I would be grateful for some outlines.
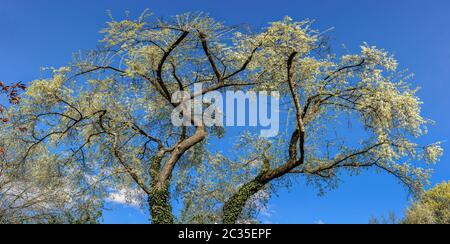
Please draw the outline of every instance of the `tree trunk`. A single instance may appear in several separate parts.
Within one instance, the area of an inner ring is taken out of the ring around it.
[[[157,224],[174,224],[174,219],[170,202],[170,197],[169,186],[173,170],[176,164],[185,152],[203,140],[206,136],[206,132],[203,126],[198,126],[194,135],[179,142],[173,150],[167,161],[162,169],[160,169],[161,165],[161,161],[165,153],[161,153],[158,157],[157,156],[152,164],[150,173],[153,179],[153,183],[149,197],[149,203],[152,219],[152,223]]]
[[[258,179],[255,179],[239,188],[237,193],[232,196],[225,204],[223,208],[223,223],[226,224],[236,224],[236,223],[241,215],[248,200],[255,194],[263,188],[265,184]]]
[[[172,208],[170,204],[170,200],[168,187],[164,187],[163,189],[153,189],[149,197],[149,203],[152,220],[152,224],[174,224],[174,218],[172,212]]]

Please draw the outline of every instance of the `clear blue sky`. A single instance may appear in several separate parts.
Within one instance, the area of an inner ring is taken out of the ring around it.
[[[260,0],[174,0],[168,1],[160,0],[146,1],[130,0],[126,1],[118,0],[0,0],[0,80],[7,81],[20,80],[26,82],[38,78],[40,66],[62,66],[70,62],[72,52],[94,48],[100,38],[99,30],[103,27],[107,17],[105,10],[110,9],[116,16],[120,16],[125,10],[130,10],[135,15],[147,8],[159,15],[166,16],[189,11],[202,11],[230,25],[247,24],[258,27],[287,15],[299,20],[307,18],[316,19],[316,29],[324,30],[330,27],[336,27],[330,34],[334,43],[342,43],[352,50],[356,50],[363,41],[382,47],[395,53],[403,68],[407,67],[416,74],[414,83],[422,88],[419,94],[424,102],[423,114],[437,122],[437,126],[432,128],[424,143],[439,140],[446,140],[450,138],[450,97],[450,1],[446,0],[421,1],[415,0],[339,0],[314,0],[303,1],[281,0],[276,1]],[[355,178],[344,177],[339,189],[317,198],[315,191],[300,183],[293,187],[290,192],[282,191],[268,203],[272,214],[268,216],[260,216],[263,221],[275,223],[366,223],[371,216],[387,215],[391,210],[401,215],[408,199],[404,189],[391,178],[367,173]],[[113,211],[105,213],[104,222],[109,223],[136,223],[147,222],[147,216],[132,208],[112,204]],[[435,183],[450,179],[450,154],[446,153],[431,180]],[[450,145],[448,141],[443,146],[449,153]]]

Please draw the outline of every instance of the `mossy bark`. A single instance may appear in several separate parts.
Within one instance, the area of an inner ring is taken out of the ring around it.
[[[239,188],[237,193],[230,198],[225,204],[223,208],[223,224],[235,224],[238,220],[242,213],[247,202],[250,198],[264,187],[264,183],[263,183],[257,179],[245,184]]]
[[[172,212],[172,208],[170,204],[170,200],[168,188],[162,189],[154,189],[149,197],[149,203],[152,219],[152,224],[174,224],[174,218]]]

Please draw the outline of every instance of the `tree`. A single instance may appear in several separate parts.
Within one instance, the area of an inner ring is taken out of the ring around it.
[[[169,185],[175,165],[180,161],[187,151],[204,140],[207,133],[220,133],[220,128],[206,128],[192,118],[194,124],[200,124],[193,128],[171,126],[170,113],[177,106],[171,99],[174,91],[189,89],[189,84],[196,82],[207,82],[211,84],[204,92],[220,89],[232,84],[225,83],[237,74],[231,74],[214,81],[218,73],[203,68],[210,62],[215,68],[215,62],[210,53],[205,36],[218,35],[222,26],[208,18],[198,18],[194,16],[186,15],[178,17],[170,23],[159,20],[152,22],[143,22],[143,16],[137,21],[125,20],[119,22],[112,20],[105,29],[104,50],[88,54],[70,67],[54,70],[52,79],[33,81],[21,108],[18,123],[21,127],[30,128],[30,133],[24,136],[29,148],[22,161],[28,161],[29,152],[44,144],[46,148],[56,148],[61,152],[57,155],[72,165],[82,164],[85,170],[96,173],[96,177],[103,180],[106,188],[120,189],[122,187],[137,189],[147,195],[153,223],[174,223],[169,200]],[[117,62],[123,63],[125,67],[115,66]],[[191,53],[199,50],[197,57]],[[199,41],[203,44],[198,48]]]
[[[0,98],[1,100],[3,94],[7,100],[12,104],[18,104],[20,101],[19,91],[24,91],[27,87],[21,82],[14,83],[13,85],[8,85],[1,81],[0,82]],[[5,123],[9,122],[9,118],[5,115],[5,110],[7,110],[7,106],[2,104],[0,99],[0,124],[1,123]],[[0,148],[0,156],[4,153],[5,149],[1,147]]]
[[[427,191],[407,210],[405,218],[403,223],[408,224],[450,224],[450,183],[442,183],[437,185],[431,189]]]
[[[185,205],[180,218],[190,222],[214,222],[235,223],[250,216],[262,199],[267,199],[276,182],[291,177],[305,176],[310,183],[335,187],[341,171],[346,170],[357,175],[362,169],[373,169],[393,175],[413,192],[419,192],[428,178],[428,170],[420,167],[419,162],[435,163],[443,152],[438,143],[421,147],[411,140],[426,133],[428,121],[420,115],[420,100],[406,82],[409,76],[397,70],[398,63],[389,53],[364,43],[359,54],[341,56],[328,54],[324,36],[311,28],[311,21],[296,22],[287,17],[281,21],[271,23],[268,28],[256,33],[239,31],[200,14],[183,14],[168,20],[159,19],[145,13],[137,19],[111,20],[103,31],[105,36],[100,49],[77,57],[72,65],[53,70],[50,78],[31,82],[13,124],[29,130],[20,135],[22,145],[27,148],[20,161],[27,162],[36,150],[47,150],[56,160],[39,159],[39,163],[49,163],[66,171],[66,175],[93,175],[104,192],[123,189],[138,192],[147,199],[153,223],[173,223],[175,219],[171,206],[171,195],[183,198]],[[183,103],[172,99],[177,92],[184,91],[194,98],[212,91],[225,91],[229,89],[279,91],[286,107],[294,112],[287,134],[280,134],[277,138],[267,139],[247,134],[242,137],[233,156],[212,152],[209,146],[217,138],[226,136],[225,128],[205,126],[202,120],[191,114],[182,114],[195,126],[174,126],[171,121],[172,110]],[[336,137],[329,131],[341,131],[341,124],[347,117],[349,121],[358,121],[365,135],[356,142],[342,136]],[[194,93],[194,84],[203,84],[202,92]]]
[[[41,147],[33,153],[28,155],[30,161],[26,162],[21,161],[22,155],[26,152],[26,148],[23,148],[20,140],[21,134],[26,133],[25,129],[18,129],[14,127],[14,120],[9,123],[0,124],[0,147],[4,149],[0,157],[0,223],[6,224],[33,223],[96,223],[101,215],[101,202],[97,200],[92,188],[85,192],[79,177],[73,172],[69,175],[64,175],[62,171],[58,168],[54,167],[53,161],[57,158]]]
[[[423,192],[417,197],[406,211],[404,219],[399,218],[393,213],[390,214],[388,218],[383,217],[370,219],[369,223],[374,224],[450,224],[450,183],[443,182],[426,191]]]
[[[16,224],[21,223],[96,223],[101,215],[101,204],[93,198],[87,200],[82,198],[90,196],[92,192],[83,192],[74,175],[64,177],[56,172],[49,163],[52,159],[45,150],[36,150],[37,155],[29,155],[29,158],[34,160],[40,158],[43,163],[38,165],[30,165],[19,162],[20,157],[25,151],[20,141],[20,135],[26,133],[28,129],[24,127],[17,127],[11,120],[15,118],[14,108],[0,103],[0,223]],[[21,82],[17,82],[10,85],[0,81],[0,95],[4,95],[9,104],[18,106],[21,98],[20,93],[26,90],[26,86]]]

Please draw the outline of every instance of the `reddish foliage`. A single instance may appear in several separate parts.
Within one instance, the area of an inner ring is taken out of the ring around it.
[[[4,148],[2,147],[0,147],[0,156],[2,156],[5,152]]]
[[[8,98],[10,103],[14,104],[18,104],[20,101],[19,93],[20,91],[24,91],[26,88],[26,87],[22,82],[18,82],[11,85],[7,85],[0,81],[0,94],[6,94],[6,95]]]
[[[20,102],[20,98],[19,94],[20,92],[25,90],[26,86],[21,82],[14,83],[10,85],[6,85],[6,84],[0,81],[0,96],[5,95],[8,99],[11,104],[17,104]],[[1,112],[2,114],[5,110],[5,106],[1,104],[0,105],[0,122],[6,123],[10,121],[10,119],[8,118],[1,117]]]

